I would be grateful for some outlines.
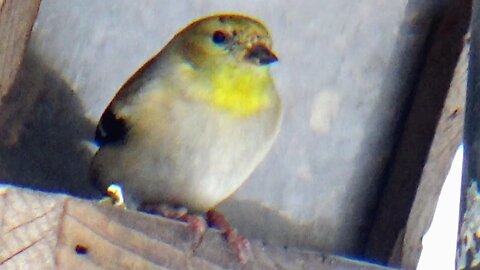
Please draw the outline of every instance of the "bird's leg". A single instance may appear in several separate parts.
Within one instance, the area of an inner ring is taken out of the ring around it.
[[[140,210],[150,213],[160,215],[164,217],[177,220],[182,221],[187,223],[194,233],[194,239],[192,247],[193,251],[201,244],[202,240],[207,228],[207,224],[205,220],[202,216],[189,214],[187,209],[183,207],[177,208],[172,207],[164,204],[142,204]]]
[[[239,260],[242,265],[246,264],[248,260],[252,253],[249,241],[243,236],[238,233],[226,219],[224,215],[212,209],[207,212],[206,214],[209,225],[217,227],[220,230],[227,241],[233,249]]]

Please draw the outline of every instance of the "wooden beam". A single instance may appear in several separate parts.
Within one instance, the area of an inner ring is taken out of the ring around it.
[[[439,196],[447,175],[456,150],[462,141],[465,107],[466,85],[468,65],[468,59],[469,45],[466,44],[459,59],[449,91],[435,134],[422,174],[413,205],[407,223],[405,236],[403,239],[401,247],[402,252],[399,257],[400,261],[392,261],[393,265],[397,265],[401,263],[402,269],[415,269],[418,263],[422,249],[422,238],[430,227],[436,207]]]
[[[193,234],[186,224],[159,217],[132,211],[127,211],[110,206],[99,206],[95,202],[77,199],[69,196],[44,193],[7,186],[3,186],[0,190],[0,261],[0,268],[15,269],[86,269],[239,269],[238,260],[218,231],[209,229],[199,247],[192,251]],[[380,270],[389,268],[324,254],[292,248],[265,246],[260,241],[251,241],[253,256],[243,269],[345,269]]]
[[[480,43],[480,2],[474,1],[472,10],[471,31],[468,79],[464,129],[464,157],[461,192],[459,224],[459,232],[457,244],[457,262],[456,269],[480,269],[480,191],[480,89],[480,63],[479,59]]]
[[[396,146],[395,153],[386,172],[386,184],[378,208],[366,252],[366,257],[386,263],[389,261],[398,237],[405,228],[420,180],[430,151],[438,123],[460,54],[464,44],[463,39],[468,29],[471,10],[471,0],[447,0],[436,23],[431,25],[430,35],[427,43],[428,48],[424,65],[417,85],[414,90],[410,109],[406,118],[400,139]],[[447,173],[440,172],[437,176],[444,180]],[[456,147],[458,142],[453,141],[450,146]]]
[[[0,0],[0,64],[0,106],[1,104],[1,99],[9,90],[13,83],[21,63],[28,39],[39,9],[40,0],[19,1],[15,0]]]
[[[21,1],[13,0],[0,0],[0,91],[0,146],[5,145],[11,145],[16,142],[20,132],[21,125],[16,125],[11,123],[11,119],[17,117],[16,113],[20,110],[27,110],[23,107],[28,107],[28,104],[18,104],[14,106],[7,106],[8,98],[17,94],[12,88],[23,59],[29,37],[38,12],[41,0],[35,0]]]

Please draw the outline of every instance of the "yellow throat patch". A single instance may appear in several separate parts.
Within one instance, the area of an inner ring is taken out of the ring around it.
[[[216,107],[227,111],[237,116],[242,117],[249,116],[259,112],[269,107],[274,97],[271,91],[272,87],[272,82],[267,69],[260,69],[249,67],[239,67],[235,65],[224,65],[216,67],[216,71],[212,74],[211,79],[213,90],[207,95],[206,100]]]

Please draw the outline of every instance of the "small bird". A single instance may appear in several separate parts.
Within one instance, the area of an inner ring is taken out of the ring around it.
[[[104,191],[112,184],[119,185],[122,189],[127,207],[136,209],[143,204],[164,204],[176,207],[184,207],[193,213],[205,213],[214,208],[238,189],[267,154],[278,132],[281,120],[281,103],[270,74],[270,65],[278,60],[272,49],[272,39],[266,27],[257,20],[243,15],[223,14],[199,19],[177,33],[167,45],[136,72],[120,89],[103,114],[96,129],[95,140],[100,147],[92,162],[90,172],[91,180]]]

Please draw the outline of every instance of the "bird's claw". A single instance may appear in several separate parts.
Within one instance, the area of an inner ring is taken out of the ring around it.
[[[164,204],[156,205],[147,204],[143,204],[141,208],[142,210],[153,214],[157,214],[162,216],[168,218],[181,221],[186,222],[191,229],[194,233],[194,239],[192,245],[192,250],[195,251],[200,245],[202,241],[207,228],[207,223],[203,217],[197,215],[193,215],[189,214],[187,209],[182,207],[180,208],[174,208]]]
[[[247,264],[249,258],[253,256],[250,244],[248,239],[238,233],[225,218],[222,214],[214,210],[209,210],[207,213],[207,219],[210,225],[216,227],[220,230],[232,249],[236,255],[240,263],[243,265]]]
[[[241,264],[244,265],[248,262],[248,260],[252,255],[251,247],[250,244],[249,240],[244,237],[245,236],[239,235],[235,230],[229,235],[225,235],[226,238],[230,245],[234,250]]]
[[[199,247],[203,240],[207,227],[207,223],[203,217],[195,215],[186,215],[185,220],[194,233],[194,240],[192,246],[193,251],[194,251]]]

